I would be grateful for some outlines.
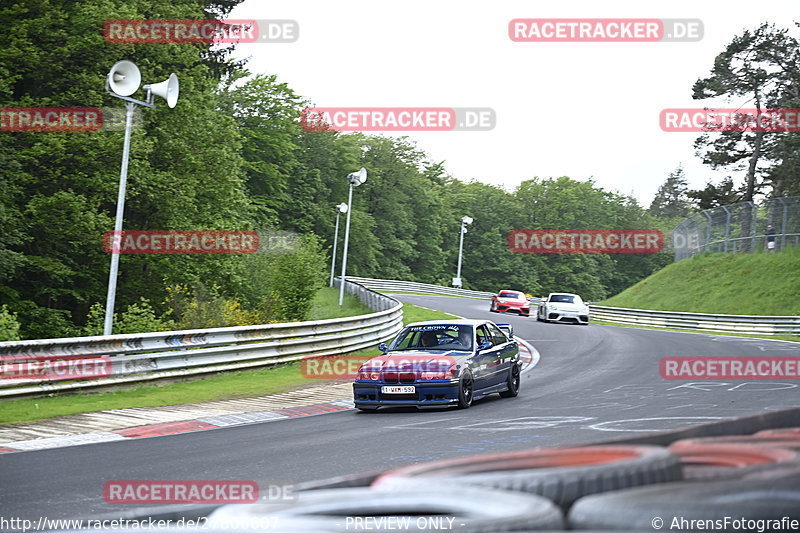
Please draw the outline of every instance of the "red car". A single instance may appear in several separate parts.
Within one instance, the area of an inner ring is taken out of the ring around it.
[[[508,290],[503,290],[492,296],[490,308],[490,312],[503,312],[514,311],[520,314],[520,316],[530,316],[530,304],[524,293],[518,291]]]

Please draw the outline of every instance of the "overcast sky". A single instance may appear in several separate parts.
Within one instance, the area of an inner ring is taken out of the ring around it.
[[[567,176],[582,180],[592,177],[600,187],[636,196],[646,207],[667,175],[681,163],[693,189],[726,176],[701,165],[691,145],[698,134],[662,132],[658,113],[665,108],[702,107],[705,103],[690,99],[693,81],[708,74],[715,58],[737,33],[766,21],[789,27],[800,15],[798,0],[690,0],[651,2],[616,0],[557,1],[513,0],[406,0],[398,3],[373,0],[247,0],[229,16],[233,19],[294,19],[299,23],[300,37],[295,43],[239,45],[237,57],[251,57],[247,67],[254,73],[274,74],[319,107],[491,107],[497,113],[497,125],[492,131],[406,132],[435,161],[444,161],[449,174],[461,180],[475,179],[512,189],[528,178]],[[619,18],[700,18],[704,24],[704,38],[698,42],[608,43],[512,43],[507,34],[508,22],[516,18]],[[743,99],[730,102],[734,108],[747,102]]]

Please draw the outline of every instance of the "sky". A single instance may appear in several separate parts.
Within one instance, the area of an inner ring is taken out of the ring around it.
[[[258,43],[238,45],[235,58],[250,58],[247,67],[253,73],[273,74],[318,107],[490,107],[496,112],[496,127],[489,131],[439,131],[400,133],[413,139],[432,161],[443,161],[450,176],[466,181],[473,179],[512,190],[525,179],[567,176],[580,180],[593,179],[599,187],[635,197],[646,207],[671,171],[682,165],[691,188],[702,188],[707,181],[718,181],[730,173],[704,166],[694,152],[695,133],[661,131],[658,113],[665,108],[693,108],[726,103],[691,100],[691,87],[697,79],[709,75],[714,59],[736,35],[765,21],[787,27],[800,18],[800,4],[795,0],[724,0],[636,2],[626,0],[545,2],[533,0],[406,0],[400,3],[371,0],[246,0],[228,17],[232,19],[292,19],[299,23],[299,38],[293,43]],[[508,37],[508,22],[517,18],[664,18],[701,19],[705,33],[699,42],[515,43]],[[747,102],[744,98],[727,103],[736,108]],[[739,183],[743,172],[732,173]]]

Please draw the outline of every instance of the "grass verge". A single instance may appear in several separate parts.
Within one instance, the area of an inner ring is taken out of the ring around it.
[[[138,407],[157,407],[231,399],[254,397],[290,391],[308,385],[322,382],[304,377],[299,362],[269,368],[223,373],[189,381],[145,385],[134,388],[107,392],[92,392],[27,399],[0,401],[0,424],[31,422],[61,416],[105,410]],[[316,300],[313,315],[319,319],[336,317],[338,308],[338,292],[334,289],[323,289]],[[404,304],[404,323],[440,319],[453,318],[449,314]],[[346,295],[343,317],[370,313],[354,296]],[[364,359],[380,353],[376,347],[358,352]]]
[[[800,315],[800,256],[800,247],[795,247],[779,253],[765,253],[742,254],[724,253],[702,254],[671,264],[619,294],[601,303],[601,305],[654,310],[724,314],[761,315]]]

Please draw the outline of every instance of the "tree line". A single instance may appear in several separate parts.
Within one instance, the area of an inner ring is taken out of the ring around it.
[[[304,319],[309,296],[326,281],[334,232],[335,205],[347,200],[347,174],[365,166],[370,178],[354,193],[348,266],[351,275],[447,284],[455,274],[461,216],[475,218],[465,237],[462,276],[465,288],[493,291],[508,287],[536,294],[557,291],[579,292],[586,300],[599,300],[621,291],[671,261],[671,254],[518,254],[508,251],[507,234],[511,229],[660,229],[667,234],[676,223],[675,205],[697,209],[683,194],[665,194],[647,210],[632,198],[571,177],[532,177],[512,190],[475,181],[466,182],[448,174],[443,163],[420,151],[411,139],[302,129],[298,117],[311,102],[273,75],[251,75],[244,63],[231,60],[232,47],[197,44],[108,44],[102,39],[103,22],[108,19],[224,18],[241,0],[112,1],[33,0],[0,9],[4,21],[0,54],[0,107],[109,107],[121,105],[104,92],[105,74],[115,62],[126,58],[140,66],[144,80],[160,81],[176,71],[182,84],[178,107],[142,110],[132,140],[124,230],[279,230],[297,233],[299,245],[292,251],[247,255],[122,255],[117,298],[118,332],[187,327],[205,327]],[[42,338],[99,333],[110,261],[101,244],[104,233],[113,229],[123,132],[119,131],[71,132],[0,132],[0,337]]]

